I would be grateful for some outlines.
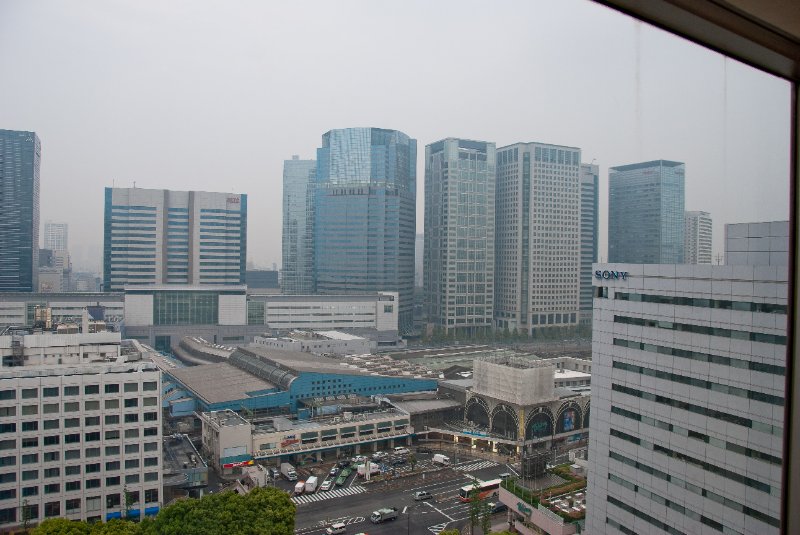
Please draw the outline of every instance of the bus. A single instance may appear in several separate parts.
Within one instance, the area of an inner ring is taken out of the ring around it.
[[[460,501],[465,502],[471,502],[474,492],[477,491],[477,499],[482,500],[489,496],[495,496],[499,494],[498,490],[503,479],[493,479],[495,480],[483,481],[476,480],[475,483],[464,486],[460,489],[459,496]]]

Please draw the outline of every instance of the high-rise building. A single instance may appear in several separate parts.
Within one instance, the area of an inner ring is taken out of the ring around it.
[[[686,211],[684,218],[684,262],[688,264],[712,264],[712,218],[708,212],[698,211]]]
[[[581,257],[580,278],[580,323],[584,325],[590,325],[592,317],[592,298],[593,294],[592,281],[592,264],[598,261],[599,173],[599,166],[592,164],[581,164],[580,189],[580,253]]]
[[[415,287],[421,288],[423,287],[424,261],[424,234],[416,234],[415,241]]]
[[[788,266],[789,261],[789,221],[772,221],[768,222],[725,224],[725,243],[724,256],[726,265],[755,265]]]
[[[3,367],[0,373],[1,454],[0,475],[0,527],[4,531],[36,524],[48,518],[59,517],[94,522],[127,516],[137,519],[156,514],[163,502],[161,403],[161,373],[151,361],[125,361],[134,355],[120,355],[120,333],[99,333],[17,335],[0,337]]]
[[[313,256],[314,252],[314,180],[316,173],[316,160],[300,160],[298,156],[292,156],[291,160],[284,160],[283,183],[283,223],[281,288],[283,293],[300,295],[315,293]]]
[[[0,130],[0,292],[33,292],[38,290],[39,212],[41,142],[35,132],[4,130]]]
[[[129,285],[165,284],[212,285],[244,283],[246,263],[247,211],[247,195],[243,194],[175,191],[134,188],[106,188],[105,195],[104,286],[105,291],[118,291]]]
[[[573,326],[578,324],[580,284],[579,271],[581,263],[581,229],[580,148],[539,143],[520,143],[497,149],[496,221],[495,244],[495,327],[529,333],[538,328]]]
[[[777,534],[779,530],[785,394],[788,275],[787,266],[638,265],[610,264],[594,266],[595,288],[592,369],[592,397],[586,527],[588,532],[610,534],[650,533],[661,534],[735,533],[748,535]]]
[[[380,291],[395,291],[399,293],[400,328],[405,333],[413,327],[414,254],[416,221],[416,141],[400,131],[375,128],[350,128],[329,131],[322,136],[322,147],[317,150],[317,167],[315,193],[314,256],[316,291],[322,294],[356,294]]]
[[[684,262],[685,163],[663,160],[651,161],[609,168],[609,205],[608,250],[609,262],[652,264],[678,264]]]
[[[428,324],[447,332],[455,332],[470,335],[491,329],[493,324],[495,213],[495,143],[448,138],[426,146],[425,157],[425,200],[424,291],[425,311]]]
[[[55,251],[68,251],[68,224],[66,223],[47,221],[44,225],[44,249],[49,249]]]

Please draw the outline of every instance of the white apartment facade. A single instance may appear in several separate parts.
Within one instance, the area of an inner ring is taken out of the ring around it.
[[[708,212],[698,211],[686,211],[684,217],[684,262],[688,264],[712,264],[712,218]]]
[[[149,362],[106,362],[105,357],[94,360],[100,351],[92,352],[96,356],[75,357],[81,364],[64,365],[50,362],[61,359],[47,348],[63,346],[39,339],[48,335],[40,335],[28,341],[30,350],[39,342],[46,365],[27,365],[8,367],[5,363],[0,372],[0,529],[9,529],[26,524],[32,525],[52,517],[63,517],[74,520],[103,521],[125,515],[125,491],[135,501],[127,513],[136,518],[157,513],[161,506],[162,475],[161,388],[160,371]],[[91,345],[94,335],[89,335],[77,345]],[[94,340],[103,347],[108,341]]]
[[[597,264],[593,267],[595,292],[593,322],[592,403],[587,504],[587,531],[593,534],[665,533],[674,534],[777,534],[779,530],[786,339],[787,270],[785,266],[745,266]]]
[[[576,326],[579,322],[579,313],[581,250],[581,149],[540,143],[519,143],[497,149],[496,183],[495,264],[495,296],[494,309],[495,327],[529,333],[539,328]]]

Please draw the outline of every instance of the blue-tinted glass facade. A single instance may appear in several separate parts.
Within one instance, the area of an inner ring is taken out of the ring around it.
[[[413,324],[414,253],[416,221],[416,141],[399,131],[374,128],[353,128],[331,131],[323,135],[322,147],[318,149],[314,197],[314,272],[317,292],[324,294],[361,293],[380,291],[397,291],[399,295],[399,321],[401,331],[410,330]]]
[[[41,150],[40,140],[35,132],[0,130],[0,292],[27,292],[38,291],[39,199],[39,177]]]
[[[592,285],[592,264],[598,261],[599,169],[597,165],[589,164],[581,164],[580,203],[580,216],[581,258],[580,281],[580,320],[582,324],[591,324],[593,290]]]
[[[672,161],[659,160],[609,168],[609,262],[618,263],[663,264],[679,264],[684,262],[685,163]]]
[[[282,278],[281,285],[283,294],[293,294],[306,295],[315,293],[313,260],[314,256],[313,228],[314,224],[314,197],[313,190],[317,163],[313,160],[301,160],[294,156],[293,160],[284,160],[283,188]]]

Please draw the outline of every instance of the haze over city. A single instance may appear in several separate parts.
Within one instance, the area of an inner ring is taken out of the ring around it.
[[[588,2],[496,2],[406,2],[395,4],[360,2],[263,4],[258,2],[6,2],[0,4],[0,70],[9,74],[0,88],[0,126],[36,132],[42,140],[41,218],[69,223],[74,265],[99,271],[102,258],[103,188],[111,185],[247,193],[250,201],[248,259],[260,266],[281,265],[281,182],[283,161],[294,154],[313,159],[322,134],[330,129],[364,126],[398,129],[418,140],[417,232],[422,233],[424,145],[448,136],[494,141],[498,147],[518,141],[539,141],[582,148],[582,161],[600,164],[600,257],[606,257],[607,167],[654,159],[669,159],[686,162],[686,210],[708,210],[714,219],[714,254],[722,251],[723,223],[786,219],[789,163],[789,84]]]

